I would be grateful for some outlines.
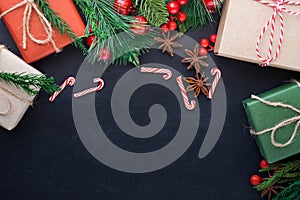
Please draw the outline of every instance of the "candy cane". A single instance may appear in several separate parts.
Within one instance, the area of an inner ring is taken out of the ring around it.
[[[58,95],[69,85],[69,86],[73,86],[74,85],[76,80],[75,79],[74,77],[68,77],[60,87],[60,90],[55,92],[49,99],[50,102],[53,102]]]
[[[194,110],[196,107],[196,101],[192,100],[190,104],[189,101],[186,90],[183,83],[181,75],[180,77],[179,75],[176,79],[177,82],[181,92],[181,94],[183,98],[185,106],[188,110]]]
[[[91,88],[75,94],[74,95],[75,98],[78,98],[85,95],[90,93],[99,91],[104,87],[104,83],[103,79],[99,78],[96,78],[92,81],[95,83],[99,82],[99,85],[97,87]]]
[[[141,67],[141,72],[150,73],[154,73],[165,74],[164,76],[163,74],[163,78],[166,80],[168,80],[172,77],[172,73],[169,69],[161,68],[155,68]]]
[[[219,68],[214,68],[212,69],[211,70],[211,75],[215,75],[216,74],[215,78],[210,89],[208,97],[210,99],[212,99],[214,93],[219,81],[221,77],[221,72]]]

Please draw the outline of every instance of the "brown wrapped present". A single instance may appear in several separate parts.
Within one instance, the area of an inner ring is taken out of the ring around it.
[[[300,31],[300,15],[300,1],[295,3],[285,0],[226,0],[224,6],[218,32],[218,36],[215,48],[215,52],[217,55],[260,64],[272,66],[295,71],[300,71],[300,48],[300,38],[298,35]],[[273,31],[273,41],[269,41],[272,35],[272,29]],[[294,5],[286,5],[290,3]],[[273,22],[275,26],[272,26]],[[259,39],[261,35],[261,41]],[[256,47],[257,42],[258,46]]]

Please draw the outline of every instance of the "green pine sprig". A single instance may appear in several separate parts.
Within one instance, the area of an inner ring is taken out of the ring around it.
[[[285,188],[277,195],[272,199],[275,200],[300,200],[300,179],[298,179],[298,180],[291,184]]]
[[[299,179],[300,179],[300,160],[295,160],[284,164],[280,163],[271,164],[268,168],[264,169],[261,169],[260,172],[265,172],[276,169],[275,168],[279,169],[275,171],[274,175],[267,179],[257,186],[256,187],[257,191],[262,191],[266,189],[279,184],[280,185],[287,184],[295,181]]]
[[[71,28],[66,22],[66,21],[59,16],[59,13],[58,13],[51,9],[48,0],[35,0],[39,8],[40,8],[44,15],[51,24],[60,31],[61,34],[67,34],[70,38],[72,42],[73,40],[73,45],[77,48],[81,49],[84,54],[88,53],[87,52],[87,49],[83,43],[82,38],[77,37]]]
[[[147,18],[149,24],[153,26],[158,27],[164,23],[167,23],[169,14],[167,8],[166,1],[164,0],[135,0],[134,3],[136,6],[140,15],[142,15]]]
[[[14,73],[0,72],[0,81],[4,81],[11,84],[14,84],[16,87],[21,88],[28,94],[30,95],[34,95],[38,94],[39,90],[40,89],[41,89],[50,94],[60,90],[59,86],[54,83],[54,78],[52,77],[47,78],[46,75],[19,73]]]

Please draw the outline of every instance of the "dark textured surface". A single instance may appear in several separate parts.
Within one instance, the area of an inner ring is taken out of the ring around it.
[[[259,93],[277,86],[292,77],[299,78],[299,73],[272,68],[261,68],[253,64],[213,56],[215,62],[222,71],[228,99],[228,108],[225,126],[221,137],[212,152],[205,159],[199,159],[197,155],[204,137],[203,132],[207,129],[208,123],[207,119],[202,121],[195,141],[185,154],[178,160],[166,168],[155,172],[143,174],[132,174],[116,171],[100,163],[90,155],[82,144],[75,129],[72,114],[71,88],[67,88],[61,96],[52,104],[48,102],[49,95],[41,92],[33,107],[29,109],[17,128],[10,133],[0,128],[0,199],[11,200],[33,200],[37,199],[50,200],[62,199],[85,200],[105,199],[110,200],[128,199],[133,200],[152,200],[161,199],[184,200],[215,200],[219,199],[238,200],[255,200],[260,198],[258,193],[251,187],[248,180],[251,174],[256,173],[258,169],[258,164],[261,158],[259,154],[255,143],[247,131],[247,120],[240,102],[252,93]],[[57,83],[61,83],[68,75],[75,75],[84,58],[79,50],[69,46],[60,54],[50,56],[32,65],[42,72],[55,77]],[[99,119],[104,126],[110,138],[121,147],[133,151],[151,151],[165,145],[173,137],[171,128],[163,132],[151,141],[139,143],[135,140],[123,138],[118,129],[112,121],[109,106],[100,103],[96,105],[97,112],[107,113],[107,117]],[[135,105],[158,103],[165,103],[170,96],[166,91],[158,87],[148,88],[148,93],[143,90],[138,91],[136,98],[144,100]],[[172,59],[156,50],[152,50],[149,54],[142,56],[142,64],[147,63],[161,61],[166,64],[174,63],[183,75],[190,75],[180,63],[180,57]],[[103,96],[113,88],[111,83],[133,66],[125,67],[111,67],[105,74],[106,85]],[[0,21],[0,42],[5,44],[11,50],[17,54],[16,48],[3,23]],[[141,113],[136,110],[134,102],[139,102],[133,98],[131,107],[133,119],[142,126],[148,119],[144,117],[145,110]],[[190,36],[197,40],[215,32],[217,25],[215,24],[201,32],[188,32]],[[204,98],[200,98],[200,106],[203,112],[209,112],[210,105]]]

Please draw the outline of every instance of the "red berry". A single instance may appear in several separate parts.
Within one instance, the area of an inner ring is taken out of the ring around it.
[[[111,55],[110,51],[108,49],[104,48],[100,50],[98,54],[99,59],[103,61],[106,61],[110,59]]]
[[[260,162],[260,166],[263,170],[264,169],[269,167],[269,164],[265,159]]]
[[[167,5],[168,12],[171,14],[177,14],[179,12],[180,8],[180,6],[178,2],[176,1],[170,1]]]
[[[250,182],[253,186],[257,186],[258,185],[262,182],[262,178],[260,176],[256,175],[252,175],[250,178]]]
[[[199,54],[202,56],[206,56],[208,52],[204,47],[201,47],[199,50]]]
[[[116,11],[117,12],[124,15],[128,15],[130,11],[130,6],[132,5],[132,1],[130,0],[115,0],[114,4],[114,8]]]
[[[217,42],[216,41],[217,35],[215,34],[211,34],[210,37],[210,41],[213,43]]]
[[[168,28],[171,30],[176,30],[177,28],[177,23],[174,21],[169,21],[168,24]]]
[[[177,16],[178,21],[183,22],[185,22],[187,18],[187,17],[186,13],[182,12],[179,12]]]
[[[177,0],[178,3],[182,6],[186,5],[188,2],[188,0]]]
[[[206,38],[204,38],[200,40],[200,45],[205,48],[209,46],[209,40]]]
[[[165,23],[161,25],[161,30],[164,34],[165,33],[169,31],[168,24]]]
[[[86,41],[88,46],[90,47],[92,44],[95,38],[95,35],[91,35],[87,37]]]
[[[216,6],[214,0],[203,0],[203,2],[210,13],[215,13],[216,9]]]
[[[135,22],[132,22],[131,25],[131,30],[136,34],[141,35],[146,33],[148,29],[147,23],[148,23],[147,19],[143,16],[135,16],[134,18]]]

